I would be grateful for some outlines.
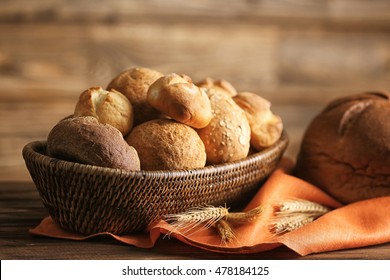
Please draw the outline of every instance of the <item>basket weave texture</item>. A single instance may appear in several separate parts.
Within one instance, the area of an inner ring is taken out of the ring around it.
[[[23,156],[27,167],[39,193],[44,205],[56,223],[63,229],[84,234],[91,234],[99,232],[109,232],[120,235],[127,234],[143,230],[152,222],[161,218],[167,214],[175,214],[196,206],[207,205],[234,207],[247,203],[265,180],[275,168],[288,144],[288,138],[285,132],[279,141],[271,147],[258,153],[253,154],[242,160],[230,163],[189,170],[167,171],[138,171],[130,172],[122,170],[88,165],[65,161],[46,156],[46,141],[37,141],[29,143],[23,148]]]

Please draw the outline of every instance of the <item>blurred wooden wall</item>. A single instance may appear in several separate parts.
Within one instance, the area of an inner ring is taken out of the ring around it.
[[[253,91],[270,100],[274,111],[282,116],[291,140],[287,155],[294,158],[298,151],[302,135],[309,121],[332,99],[345,95],[370,90],[390,89],[390,0],[325,0],[321,1],[301,0],[200,0],[196,1],[160,0],[113,1],[109,0],[91,1],[77,0],[0,0],[0,180],[30,180],[21,155],[22,147],[29,141],[45,139],[50,129],[59,119],[72,113],[79,94],[88,87],[98,85],[105,87],[112,77],[124,69],[136,66],[150,67],[165,73],[175,72],[188,74],[195,81],[208,77],[228,79],[238,90]]]

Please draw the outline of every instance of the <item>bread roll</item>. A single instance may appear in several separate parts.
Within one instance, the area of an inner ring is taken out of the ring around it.
[[[251,144],[258,152],[274,144],[281,136],[283,129],[283,125],[282,121],[280,117],[272,113],[271,108],[271,103],[267,100],[254,93],[250,92],[240,92],[233,98],[236,103],[243,109],[246,114],[251,130]]]
[[[296,175],[320,187],[343,203],[348,203],[380,196],[390,195],[390,98],[388,93],[366,93],[338,99],[332,102],[312,120],[304,135],[297,161]]]
[[[160,78],[151,85],[148,90],[147,97],[149,104],[164,114],[179,122],[183,123],[195,128],[202,128],[209,124],[212,117],[211,107],[209,98],[203,90],[194,85],[188,76],[172,73]]]
[[[129,171],[136,170],[140,170],[140,162],[136,150],[128,145],[125,141],[120,131],[109,124],[105,124],[99,123],[97,119],[93,117],[76,117],[74,118],[68,118],[61,121],[52,128],[47,138],[47,154],[52,157],[69,161],[98,166],[123,169]]]
[[[113,89],[108,92],[100,87],[92,87],[83,92],[80,96],[74,111],[74,117],[87,116],[91,116],[97,118],[100,123],[112,125],[120,131],[123,135],[127,135],[133,125],[133,109],[129,100],[121,93]]]
[[[245,158],[248,154],[250,146],[250,127],[244,112],[234,101],[231,97],[226,94],[220,92],[213,89],[209,89],[208,92],[212,107],[213,117],[208,126],[198,130],[198,133],[205,145],[207,156],[207,162],[211,164],[216,164],[229,162]]]
[[[194,129],[188,126],[173,120],[163,119],[158,119],[149,121],[135,127],[126,138],[127,143],[135,148],[139,155],[142,170],[174,170],[200,168],[205,166],[206,160],[205,146]]]
[[[163,74],[155,70],[143,67],[136,67],[124,71],[111,80],[107,87],[108,90],[114,89],[120,92],[126,96],[130,101],[133,107],[134,111],[134,125],[137,125],[146,121],[154,119],[160,116],[160,112],[153,108],[147,101],[147,92],[150,85],[159,78],[163,76]]]
[[[209,77],[208,77],[203,80],[196,83],[197,86],[200,87],[209,89],[213,89],[217,91],[219,91],[226,94],[231,97],[233,97],[237,95],[237,91],[233,85],[227,81],[222,79],[218,80],[215,80]]]

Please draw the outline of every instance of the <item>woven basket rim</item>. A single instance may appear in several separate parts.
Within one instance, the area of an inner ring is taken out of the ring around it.
[[[261,151],[252,154],[243,159],[221,164],[208,165],[204,167],[200,168],[177,170],[158,170],[150,171],[146,170],[134,171],[129,171],[122,169],[112,168],[92,165],[68,161],[51,157],[42,152],[46,149],[47,140],[38,140],[27,143],[23,148],[22,152],[24,159],[33,157],[36,160],[46,164],[61,164],[63,168],[76,170],[83,169],[100,175],[101,173],[134,177],[153,177],[157,179],[159,178],[174,177],[192,174],[193,175],[224,172],[240,167],[245,166],[260,160],[277,151],[281,153],[287,148],[289,141],[286,131],[283,132],[279,140],[271,146]]]

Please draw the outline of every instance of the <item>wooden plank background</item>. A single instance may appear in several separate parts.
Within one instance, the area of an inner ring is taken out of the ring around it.
[[[50,129],[59,119],[72,113],[79,94],[88,87],[97,85],[106,86],[112,77],[124,69],[137,66],[149,67],[165,73],[175,72],[188,74],[195,81],[208,77],[228,79],[238,90],[252,91],[272,101],[274,111],[282,117],[291,142],[286,154],[295,159],[303,133],[310,120],[331,100],[344,95],[371,90],[390,90],[390,1],[382,0],[325,0],[321,1],[299,0],[200,0],[196,1],[162,0],[111,1],[19,0],[0,0],[0,181],[26,181],[30,180],[21,155],[22,146],[31,141],[45,139]]]

